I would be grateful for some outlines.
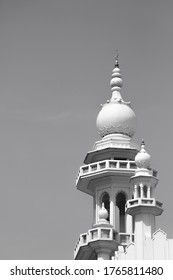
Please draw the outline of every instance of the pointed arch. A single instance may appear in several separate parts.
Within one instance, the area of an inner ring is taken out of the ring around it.
[[[117,193],[116,198],[116,206],[118,207],[119,211],[119,232],[123,232],[122,233],[126,231],[125,224],[125,207],[127,199],[127,194],[125,192],[121,191]]]
[[[144,198],[147,198],[147,186],[145,185],[144,184],[143,191]]]

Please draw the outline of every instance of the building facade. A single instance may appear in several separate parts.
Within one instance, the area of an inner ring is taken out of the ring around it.
[[[112,72],[111,82],[110,82],[112,94],[111,98],[102,107],[98,115],[96,123],[98,132],[101,137],[100,141],[95,142],[93,149],[88,152],[84,160],[84,164],[80,167],[76,182],[77,189],[93,197],[93,224],[91,229],[86,233],[81,234],[75,248],[74,257],[77,260],[104,260],[115,259],[119,260],[150,259],[173,259],[173,239],[167,239],[166,233],[159,229],[155,229],[155,217],[163,213],[162,203],[156,200],[155,196],[155,192],[158,181],[157,175],[157,171],[151,168],[151,156],[146,152],[144,140],[140,148],[131,140],[136,130],[136,117],[130,103],[123,100],[121,95],[121,91],[123,83],[119,66],[118,57],[116,57],[115,66]]]

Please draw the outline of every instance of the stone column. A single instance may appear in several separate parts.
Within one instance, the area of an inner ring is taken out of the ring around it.
[[[134,187],[134,199],[136,199],[138,197],[137,192],[137,184],[135,184]]]
[[[147,189],[147,198],[150,198],[151,196],[151,188],[148,184]]]
[[[143,191],[143,184],[141,182],[140,187],[141,198],[145,197],[144,196]]]

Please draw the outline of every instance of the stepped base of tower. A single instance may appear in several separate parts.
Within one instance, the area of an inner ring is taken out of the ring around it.
[[[100,160],[102,160],[113,157],[117,157],[118,159],[122,159],[126,158],[133,161],[135,156],[139,150],[139,146],[131,141],[131,138],[126,135],[119,134],[117,133],[118,134],[113,134],[107,135],[100,140],[95,142],[95,143],[92,150],[88,152],[84,160],[84,163],[87,164],[93,162]]]

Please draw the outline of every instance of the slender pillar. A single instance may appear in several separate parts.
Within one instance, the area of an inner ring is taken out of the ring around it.
[[[141,182],[140,187],[140,193],[142,199],[144,196],[143,188],[143,184]]]
[[[132,216],[128,214],[126,214],[126,233],[132,234],[132,229],[133,231],[132,226]]]
[[[150,198],[151,196],[151,188],[148,184],[147,189],[147,198]]]
[[[134,189],[134,198],[135,200],[138,196],[137,191],[137,186],[138,188],[137,184],[135,184]]]

